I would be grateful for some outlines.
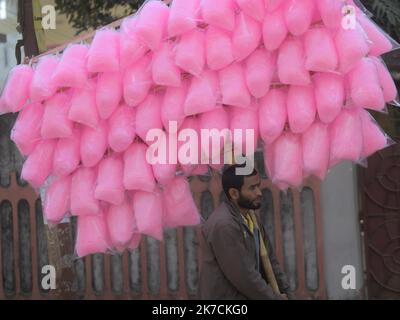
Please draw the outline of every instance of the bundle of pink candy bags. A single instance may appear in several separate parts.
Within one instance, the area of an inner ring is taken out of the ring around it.
[[[169,131],[169,121],[177,121],[178,132],[187,129],[254,129],[256,142],[263,147],[266,168],[271,181],[282,190],[301,186],[306,177],[315,176],[323,181],[329,169],[346,160],[358,162],[393,143],[369,114],[368,110],[386,112],[386,103],[396,103],[397,89],[389,72],[380,56],[398,48],[397,44],[373,22],[364,8],[353,1],[327,0],[174,0],[169,7],[159,0],[149,0],[136,14],[125,19],[119,30],[104,28],[97,31],[91,44],[70,44],[61,54],[44,56],[34,65],[17,65],[10,74],[0,100],[0,113],[19,113],[11,137],[26,159],[21,176],[36,189],[48,184],[44,201],[44,212],[47,222],[55,224],[70,215],[78,216],[77,256],[136,248],[143,234],[162,240],[164,228],[197,225],[200,219],[186,176],[207,173],[209,168],[206,164],[149,164],[146,160],[148,130],[156,128]],[[219,170],[224,164],[211,166]]]

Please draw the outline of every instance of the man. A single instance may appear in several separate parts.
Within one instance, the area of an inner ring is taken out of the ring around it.
[[[236,175],[236,168],[244,166],[240,165],[232,165],[223,172],[222,179],[223,189],[226,197],[220,206],[212,213],[207,221],[202,226],[203,243],[202,248],[202,259],[200,269],[199,298],[208,300],[221,299],[269,299],[278,300],[295,298],[289,290],[289,285],[283,272],[282,272],[262,224],[254,211],[260,208],[262,195],[260,188],[261,179],[255,168],[250,175]]]

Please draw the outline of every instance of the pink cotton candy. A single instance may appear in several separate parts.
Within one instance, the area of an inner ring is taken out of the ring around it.
[[[205,32],[199,29],[195,29],[183,35],[176,46],[176,50],[175,61],[176,65],[185,71],[195,76],[200,76],[203,71],[205,63],[206,56],[205,55]]]
[[[366,158],[371,156],[376,152],[385,148],[388,146],[388,139],[386,135],[375,120],[369,113],[368,111],[360,109],[360,116],[362,128],[363,146],[361,156],[362,158]]]
[[[368,108],[374,110],[380,111],[384,109],[385,105],[385,101],[378,74],[378,71],[373,61],[369,58],[363,58],[354,68],[349,75],[349,81],[351,93],[351,97],[353,102],[355,106],[359,107]]]
[[[98,111],[96,105],[96,91],[94,82],[89,82],[84,88],[80,89],[75,89],[73,93],[68,114],[68,119],[75,122],[88,126],[94,129],[98,126],[99,118]]]
[[[199,121],[196,117],[186,117],[178,133],[178,160],[182,169],[186,175],[191,175],[201,161],[201,146],[198,140],[198,137],[201,137]],[[193,135],[194,131],[197,135]]]
[[[350,160],[355,162],[359,160],[361,155],[363,144],[362,128],[358,110],[353,107],[352,109],[343,109],[339,115],[331,125],[329,129],[330,133],[331,148],[330,157],[330,166],[332,167],[344,160]]]
[[[127,69],[124,75],[123,80],[123,94],[125,102],[130,106],[136,106],[143,101],[146,97],[152,85],[152,81],[151,68],[150,64],[151,62],[151,57],[148,55]]]
[[[303,45],[301,40],[297,39],[287,39],[282,45],[279,50],[278,61],[277,60],[278,69],[278,73],[280,81],[285,84],[298,85],[308,85],[311,81],[309,72],[305,68],[305,55]]]
[[[121,205],[124,200],[125,194],[125,190],[123,186],[123,161],[118,155],[114,155],[109,157],[102,159],[98,166],[98,170],[97,183],[95,188],[94,195],[95,199],[104,201],[111,204],[116,205]]]
[[[290,185],[298,188],[302,183],[303,178],[303,174],[302,170],[303,168],[302,149],[300,136],[286,131],[279,139],[277,139],[274,145],[273,169],[274,175],[274,183],[278,183]]]
[[[343,15],[342,11],[345,4],[344,4],[343,0],[317,0],[316,3],[323,22],[326,27],[331,28],[335,28],[340,27],[343,19]]]
[[[236,25],[232,37],[232,41],[233,53],[235,60],[240,61],[244,60],[246,58],[260,45],[262,36],[262,27],[260,23],[244,14],[245,13],[240,13],[236,19]]]
[[[374,63],[377,69],[380,85],[383,91],[384,98],[386,102],[390,102],[395,100],[398,94],[397,88],[395,83],[387,67],[382,59],[375,57],[371,57],[371,59]]]
[[[129,107],[125,105],[121,105],[113,114],[109,120],[108,143],[112,150],[116,152],[122,152],[126,150],[132,143],[135,137],[136,133],[135,127],[136,125],[136,112],[135,108]]]
[[[99,201],[94,197],[94,193],[96,185],[97,171],[95,168],[87,168],[81,167],[76,170],[72,176],[71,191],[71,214],[75,216],[90,215],[98,215],[102,214]]]
[[[163,223],[165,227],[173,228],[187,226],[194,226],[200,224],[200,216],[193,198],[189,184],[186,178],[182,177],[176,177],[167,187],[164,191],[163,196],[165,211],[163,218]]]
[[[161,116],[162,122],[164,127],[167,132],[169,131],[169,125],[170,121],[176,121],[177,123],[176,129],[179,129],[185,119],[184,106],[185,101],[188,89],[188,85],[184,82],[181,87],[175,88],[167,88],[164,97],[161,110]]]
[[[264,0],[265,5],[267,12],[271,12],[276,10],[281,7],[281,5],[286,1],[284,0]]]
[[[152,51],[156,51],[159,47],[167,31],[167,27],[169,14],[169,8],[164,2],[160,1],[149,1],[141,8],[136,26],[136,32],[139,37]]]
[[[146,141],[146,137],[149,130],[156,129],[162,129],[163,125],[162,126],[161,116],[162,96],[159,94],[149,94],[147,98],[137,107],[136,116],[136,134],[144,141]]]
[[[5,104],[4,97],[2,96],[0,96],[0,115],[1,115],[11,112],[9,109],[9,107]]]
[[[233,63],[233,64],[221,70],[219,73],[220,86],[222,94],[222,100],[223,104],[228,105],[246,108],[250,106],[251,100],[251,96],[246,84],[245,71],[243,65],[238,63]]]
[[[18,65],[11,70],[9,78],[7,80],[2,96],[5,104],[10,112],[19,112],[23,108],[29,97],[29,91],[32,79],[34,74],[32,68],[26,65]]]
[[[158,189],[155,193],[141,191],[135,192],[133,199],[133,204],[138,231],[143,234],[145,234],[154,238],[161,241],[163,238],[163,232],[162,223],[163,213],[162,196]]]
[[[390,40],[383,30],[364,14],[358,14],[357,17],[360,24],[367,35],[370,42],[372,42],[370,45],[370,55],[375,56],[379,56],[389,52],[394,49],[392,44]]]
[[[339,28],[335,38],[335,42],[338,55],[339,59],[339,67],[341,72],[344,73],[348,72],[353,66],[369,53],[369,46],[365,34],[358,23],[354,29],[349,29]]]
[[[285,20],[283,10],[277,10],[266,14],[263,24],[263,39],[264,47],[268,50],[272,51],[278,49],[286,38],[288,33],[288,31]]]
[[[54,152],[56,144],[55,140],[50,139],[48,140],[43,140],[37,145],[33,151],[29,156],[25,162],[22,169],[21,176],[26,181],[35,188],[38,188],[43,185],[43,184],[52,171],[52,165]]]
[[[88,54],[87,64],[87,68],[89,72],[97,73],[102,72],[114,72],[119,71],[119,41],[119,33],[114,30],[110,29],[102,29],[97,31],[91,44]]]
[[[58,140],[55,150],[54,154],[53,165],[53,171],[54,175],[59,176],[65,176],[73,173],[78,166],[80,162],[80,142],[81,130],[77,127],[75,127],[72,136],[67,138],[62,138]]]
[[[286,24],[289,30],[293,35],[298,36],[304,34],[309,28],[312,22],[315,6],[314,0],[300,0],[302,1],[294,0],[288,0],[285,4],[284,11]]]
[[[140,233],[134,233],[130,242],[128,246],[128,249],[131,250],[135,250],[139,247],[141,242],[142,236]]]
[[[64,138],[72,136],[73,122],[68,119],[68,115],[70,108],[71,98],[71,94],[61,93],[57,93],[57,94],[45,102],[45,108],[41,130],[41,134],[43,139],[59,138]]]
[[[192,78],[191,82],[185,102],[184,107],[184,111],[186,116],[193,115],[213,110],[216,106],[218,94],[218,77],[216,73],[208,70],[206,70],[200,78],[194,77]]]
[[[230,127],[231,131],[234,136],[234,149],[239,150],[239,154],[244,154],[248,156],[252,156],[257,148],[257,146],[259,135],[259,127],[258,114],[257,110],[230,107]],[[241,135],[235,135],[234,129],[241,129]]]
[[[155,181],[153,172],[151,166],[147,160],[146,155],[148,147],[142,143],[136,142],[131,145],[131,147],[125,151],[124,156],[124,169],[123,182],[125,189],[130,190],[141,190],[149,192],[153,191],[155,187]]]
[[[316,114],[316,107],[314,94],[314,90],[313,86],[291,86],[288,91],[287,102],[288,120],[290,128],[293,133],[302,133],[306,131],[310,126],[314,122]]]
[[[128,30],[124,32],[121,32],[120,37],[119,49],[120,59],[120,66],[122,70],[130,66],[140,60],[145,55],[148,50],[148,48],[142,43],[134,30]]]
[[[287,113],[286,100],[287,94],[285,89],[272,89],[264,98],[260,100],[259,117],[259,123],[260,135],[266,144],[270,144],[274,142],[282,133],[284,129],[287,119]]]
[[[30,98],[32,102],[39,102],[47,99],[54,95],[57,89],[56,85],[52,80],[52,76],[56,69],[59,62],[58,58],[51,56],[47,56],[41,59],[40,59],[35,71],[30,87]]]
[[[333,121],[337,116],[340,112],[344,104],[345,100],[345,89],[344,78],[340,75],[335,74],[331,73],[318,73],[313,76],[313,81],[315,92],[315,98],[319,119],[324,123],[329,123]]]
[[[210,25],[221,28],[228,31],[233,31],[235,24],[235,5],[234,0],[220,0],[217,2],[213,0],[201,0],[201,8],[203,20]]]
[[[97,216],[80,216],[78,219],[76,246],[76,252],[79,257],[83,257],[91,254],[100,253],[105,253],[110,247],[109,241],[109,237],[107,233],[107,228],[104,214]]]
[[[85,167],[92,167],[96,165],[103,157],[108,146],[107,141],[107,125],[105,122],[101,121],[98,126],[94,129],[86,126],[82,128],[82,134],[81,138],[80,151],[82,163]]]
[[[264,145],[263,149],[263,153],[264,161],[265,172],[270,180],[273,181],[275,176],[273,171],[274,169],[273,163],[274,157],[274,144],[272,143],[270,144],[268,144]]]
[[[181,72],[179,68],[175,64],[172,53],[172,44],[166,43],[153,55],[152,68],[152,76],[154,83],[158,85],[165,86],[179,87],[181,84]]]
[[[236,0],[236,2],[243,12],[247,15],[260,22],[262,22],[264,18],[265,11],[265,7],[264,0]]]
[[[170,6],[170,12],[168,22],[168,35],[171,37],[179,36],[195,28],[197,24],[200,7],[200,0],[174,0]]]
[[[177,146],[176,142],[169,138],[169,136],[164,133],[167,139],[159,141],[158,139],[155,145],[151,144],[148,152],[152,155],[149,157],[152,165],[152,169],[154,176],[158,183],[164,186],[174,179],[176,174],[177,166]]]
[[[220,160],[221,150],[223,150],[224,146],[228,141],[232,141],[229,131],[230,126],[229,123],[229,115],[223,106],[215,110],[203,113],[199,116],[198,121],[200,134],[199,139],[202,135],[202,130],[208,130],[209,134],[204,137],[209,137],[209,139],[204,139],[201,145],[203,147],[202,152],[205,160],[207,160],[207,163],[211,163],[212,161],[217,162]],[[208,143],[208,149],[206,144],[206,143]],[[217,148],[218,144],[219,142],[219,148]],[[212,147],[215,145],[216,147]]]
[[[253,52],[246,61],[245,70],[246,83],[249,90],[252,95],[256,98],[261,98],[265,96],[269,90],[275,68],[275,60],[273,55],[269,52],[262,48],[260,48]]]
[[[333,71],[337,69],[338,65],[338,56],[336,50],[335,44],[330,32],[326,28],[314,28],[309,30],[305,35],[305,39],[304,43],[306,60],[305,62],[305,66],[307,70],[318,72],[324,72]]]
[[[85,45],[74,44],[67,47],[63,54],[61,59],[52,77],[54,84],[58,87],[63,87],[82,88],[86,84],[88,77],[86,66],[87,55],[89,50],[87,46]]]
[[[330,146],[329,133],[328,126],[319,121],[317,121],[310,126],[310,127],[302,136],[303,162],[303,168],[305,176],[312,175],[316,175],[319,179],[324,180],[327,172],[329,162],[330,152]]]
[[[44,112],[44,106],[39,103],[31,103],[26,106],[19,114],[16,122],[11,132],[11,140],[15,143],[22,155],[29,155],[34,149],[41,140],[41,125]]]
[[[107,227],[108,233],[110,237],[111,242],[113,246],[119,248],[128,245],[131,240],[135,230],[136,221],[135,220],[135,215],[133,210],[133,206],[128,199],[124,199],[123,203],[119,205],[111,205],[106,215]]]
[[[55,179],[54,179],[46,191],[45,199],[44,204],[44,215],[47,221],[51,222],[56,224],[63,220],[63,219],[70,209],[71,180],[71,176],[67,176]]]
[[[212,70],[219,70],[226,67],[234,61],[234,57],[231,37],[225,30],[221,29],[211,26],[209,26],[206,31],[206,53],[207,63],[208,67]]]
[[[111,115],[117,108],[122,98],[122,75],[118,72],[107,73],[99,74],[97,81],[95,94],[98,113],[101,119],[108,119]]]

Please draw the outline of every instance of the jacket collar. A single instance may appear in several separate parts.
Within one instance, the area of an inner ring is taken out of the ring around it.
[[[252,235],[251,231],[250,230],[245,222],[244,218],[238,206],[227,198],[227,197],[224,193],[223,198],[223,200],[228,209],[230,213],[237,222],[244,226],[250,235]]]

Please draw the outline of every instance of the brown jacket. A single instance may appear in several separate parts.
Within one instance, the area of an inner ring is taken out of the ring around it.
[[[268,284],[260,261],[257,261],[256,246],[253,236],[245,224],[237,207],[226,198],[201,227],[202,238],[202,260],[200,266],[199,299],[218,300],[224,299],[231,300],[238,299],[242,300],[249,299],[282,299],[276,295]],[[270,242],[266,236],[264,228],[257,217],[275,275],[281,292],[291,296],[285,274],[281,270],[277,259],[274,253]]]

